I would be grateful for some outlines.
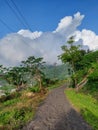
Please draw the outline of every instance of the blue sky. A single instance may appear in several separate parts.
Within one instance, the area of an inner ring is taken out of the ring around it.
[[[79,11],[80,13],[85,15],[85,19],[84,17],[82,24],[79,27],[80,30],[84,28],[89,29],[93,31],[97,34],[98,34],[98,0],[13,0],[16,4],[25,18],[29,25],[33,32],[34,31],[44,31],[42,32],[52,31],[56,28],[58,23],[59,23],[60,19],[66,16],[70,16],[74,14]],[[6,34],[19,31],[21,29],[29,29],[25,27],[20,22],[20,20],[19,20],[8,6],[6,2],[7,1],[11,4],[10,0],[4,0],[0,0],[0,19],[4,21],[7,25],[13,29],[13,31],[10,30],[6,27],[0,21],[0,37],[4,37]],[[12,3],[11,6],[13,6]]]
[[[26,58],[30,56],[43,57],[45,61],[49,64],[54,64],[55,62],[59,64],[62,62],[58,60],[58,55],[62,54],[61,46],[66,44],[66,42],[70,36],[75,36],[75,39],[74,39],[77,44],[82,44],[83,48],[93,50],[98,49],[98,0],[0,0],[0,64],[2,64],[5,66],[12,66],[19,65],[21,61],[26,59]],[[20,14],[19,15],[16,9],[18,8]]]

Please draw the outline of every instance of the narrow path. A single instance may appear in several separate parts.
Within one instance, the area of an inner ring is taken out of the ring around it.
[[[61,86],[63,87],[57,88],[51,91],[47,98],[44,102],[39,108],[37,112],[34,120],[25,127],[24,126],[23,130],[93,130],[88,125],[82,118],[72,107],[68,101],[64,93],[65,86]]]

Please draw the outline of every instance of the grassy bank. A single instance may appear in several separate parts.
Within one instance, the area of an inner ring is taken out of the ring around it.
[[[94,130],[98,130],[98,101],[89,94],[90,95],[86,95],[82,93],[77,93],[73,90],[66,90],[65,92],[68,98],[72,104],[82,115],[85,120],[91,125]]]
[[[9,99],[4,101],[0,102],[0,130],[15,130],[13,129],[17,130],[21,128],[28,122],[33,119],[36,109],[41,101],[44,99],[45,95],[44,95],[37,93],[35,94],[27,91],[23,91],[19,94],[15,93],[9,96]]]
[[[20,129],[27,123],[32,120],[35,114],[36,110],[36,109],[38,106],[45,98],[48,93],[49,90],[53,89],[62,85],[66,82],[65,79],[64,81],[60,81],[53,83],[55,84],[50,84],[47,88],[48,92],[47,90],[46,93],[41,93],[38,91],[38,87],[34,87],[33,89],[33,87],[26,90],[24,90],[20,92],[15,92],[3,98],[2,97],[2,101],[0,98],[0,130],[10,130],[14,129],[16,130]]]

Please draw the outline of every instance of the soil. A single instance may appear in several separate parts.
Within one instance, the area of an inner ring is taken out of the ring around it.
[[[72,106],[67,99],[65,93],[64,95],[64,91],[66,87],[66,85],[63,86],[58,88],[57,88],[51,91],[44,102],[40,105],[33,121],[32,121],[26,126],[21,130],[92,130],[92,128],[84,121],[82,117]]]

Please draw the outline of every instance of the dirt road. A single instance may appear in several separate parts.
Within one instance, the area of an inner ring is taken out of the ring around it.
[[[33,121],[29,123],[26,127],[23,128],[23,130],[93,130],[88,125],[82,118],[72,107],[68,101],[64,93],[65,86],[61,86],[63,87],[57,88],[51,91],[44,102],[39,108]]]

